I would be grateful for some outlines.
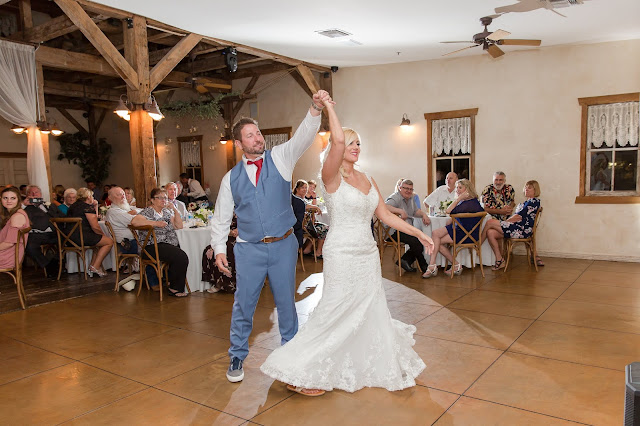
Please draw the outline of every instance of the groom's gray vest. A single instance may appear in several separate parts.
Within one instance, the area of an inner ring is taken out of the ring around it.
[[[230,179],[230,185],[235,205],[235,212],[237,216],[238,236],[243,240],[249,242],[258,242],[267,236],[279,237],[286,233],[296,222],[291,205],[291,183],[285,180],[278,171],[271,157],[271,151],[267,150],[264,154],[264,159],[260,176],[256,186],[252,184],[246,172],[242,160],[231,170]]]

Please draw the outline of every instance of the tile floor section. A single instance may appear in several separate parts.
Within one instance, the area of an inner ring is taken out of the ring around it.
[[[576,424],[619,425],[623,423],[624,365],[640,360],[640,264],[545,258],[547,265],[537,273],[519,257],[509,272],[467,271],[452,280],[442,274],[428,281],[411,272],[398,277],[390,258],[384,258],[383,274],[388,280],[385,284],[389,307],[394,317],[417,326],[415,349],[428,365],[418,378],[416,387],[398,392],[367,388],[352,394],[336,390],[318,398],[307,398],[287,391],[284,385],[261,374],[258,367],[280,341],[272,295],[265,289],[256,312],[243,383],[229,384],[225,377],[232,295],[196,293],[185,299],[167,298],[161,303],[155,293],[144,291],[138,299],[133,293],[106,292],[0,315],[0,424],[175,425],[191,424],[338,425],[536,425]],[[317,301],[313,286],[297,297],[300,322],[304,322]],[[297,273],[298,284],[316,282],[322,265],[306,261],[307,273]]]

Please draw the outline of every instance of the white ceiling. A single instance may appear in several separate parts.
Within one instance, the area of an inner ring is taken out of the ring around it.
[[[295,0],[260,1],[256,0],[228,1],[196,0],[97,0],[97,2],[145,16],[189,31],[262,49],[294,58],[323,65],[354,66],[436,59],[445,53],[464,47],[466,44],[440,44],[442,40],[471,40],[473,34],[484,31],[478,18],[495,14],[495,8],[516,4],[539,5],[543,8],[525,12],[510,12],[497,17],[488,30],[502,29],[511,32],[511,39],[542,39],[542,46],[609,41],[640,38],[640,0],[585,0],[583,4],[555,9],[567,17],[562,17],[543,7],[545,3],[537,0],[402,0],[393,2],[388,0],[329,0],[314,2]],[[314,33],[329,28],[337,28],[349,32],[361,45],[348,45]],[[484,54],[479,47],[457,54],[458,56]],[[521,49],[536,49],[531,47],[501,46],[505,52]]]

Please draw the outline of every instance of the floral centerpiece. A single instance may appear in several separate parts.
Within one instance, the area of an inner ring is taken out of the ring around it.
[[[198,203],[194,202],[190,202],[187,208],[190,212],[192,212],[198,226],[205,226],[208,220],[208,216],[213,214],[214,208],[210,203],[206,202],[200,202]]]
[[[445,214],[446,211],[453,201],[449,200],[444,200],[446,201],[441,201],[440,204],[439,209],[440,207],[440,213]]]
[[[104,206],[100,206],[98,210],[99,216],[103,218],[105,217],[108,210],[109,210],[110,206],[106,206],[102,205]]]

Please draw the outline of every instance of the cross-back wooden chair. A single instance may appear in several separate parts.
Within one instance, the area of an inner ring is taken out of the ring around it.
[[[169,264],[162,261],[159,256],[157,239],[154,227],[149,225],[143,226],[138,226],[128,225],[140,249],[139,257],[141,278],[137,294],[139,297],[141,290],[143,281],[145,282],[147,289],[149,289],[148,278],[146,274],[146,266],[150,266],[155,270],[158,277],[160,297],[161,302],[163,299],[163,290],[162,281],[163,277],[168,285],[168,275],[167,271]],[[185,278],[185,285],[187,292],[191,292],[187,279]],[[138,232],[144,233],[143,239]],[[149,244],[151,240],[153,243]]]
[[[117,243],[115,233],[112,226],[109,221],[105,221],[106,226],[114,243],[115,258],[115,262],[116,278],[114,291],[119,291],[119,281],[120,268],[123,263],[128,262],[129,264],[130,271],[133,271],[133,266],[136,260],[140,258],[138,254],[129,254],[121,253],[119,249],[121,245]]]
[[[305,239],[311,242],[314,257],[314,261],[317,262],[316,246],[317,240],[317,235],[312,235],[308,230],[308,225],[311,223],[315,223],[315,213],[308,211],[306,211],[304,217],[302,226],[303,230],[303,240]],[[303,272],[304,270],[304,264],[303,266]],[[302,254],[302,249],[300,251]]]
[[[451,214],[453,229],[453,239],[452,250],[453,260],[451,278],[453,278],[457,256],[460,251],[466,248],[469,250],[470,254],[472,268],[475,273],[474,250],[478,255],[479,262],[482,275],[484,279],[484,275],[482,259],[481,241],[482,225],[487,212],[480,212],[476,213],[467,213]],[[477,223],[468,231],[460,221],[463,218],[478,218]],[[457,235],[460,235],[460,232],[465,233],[457,244]],[[477,229],[478,239],[474,238],[473,234]],[[448,259],[445,264],[445,271],[448,264]]]
[[[5,273],[11,276],[16,285],[19,298],[22,309],[26,309],[26,295],[23,284],[22,265],[25,256],[20,260],[20,247],[26,248],[27,236],[31,229],[32,228],[28,227],[18,231],[17,240],[15,246],[15,263],[13,268],[8,268],[0,269],[0,273]]]
[[[543,209],[541,206],[537,213],[534,221],[533,230],[531,236],[527,238],[511,238],[505,239],[506,243],[506,247],[505,250],[507,254],[506,259],[506,263],[504,269],[505,273],[509,265],[511,254],[515,243],[524,243],[527,251],[527,258],[530,266],[532,255],[533,258],[537,252],[536,243],[536,233],[539,222],[542,215]],[[538,267],[536,259],[534,258],[533,263],[537,273]]]
[[[87,280],[86,254],[86,250],[90,249],[96,251],[96,246],[85,246],[84,241],[82,227],[82,218],[52,218],[50,221],[54,227],[57,233],[58,240],[59,268],[57,280],[60,280],[63,264],[64,255],[69,252],[76,254],[76,260],[78,267],[78,273],[80,270],[80,258],[82,261],[82,269],[84,273],[84,279]],[[70,237],[77,229],[80,236],[80,244],[75,243]]]
[[[405,244],[400,241],[400,232],[396,230],[395,233],[395,241],[392,237],[391,228],[385,227],[381,220],[377,219],[377,225],[378,243],[380,254],[381,263],[383,257],[384,251],[386,247],[391,247],[394,251],[394,263],[397,262],[399,276],[402,276],[403,270],[401,266],[401,259],[405,249]]]

